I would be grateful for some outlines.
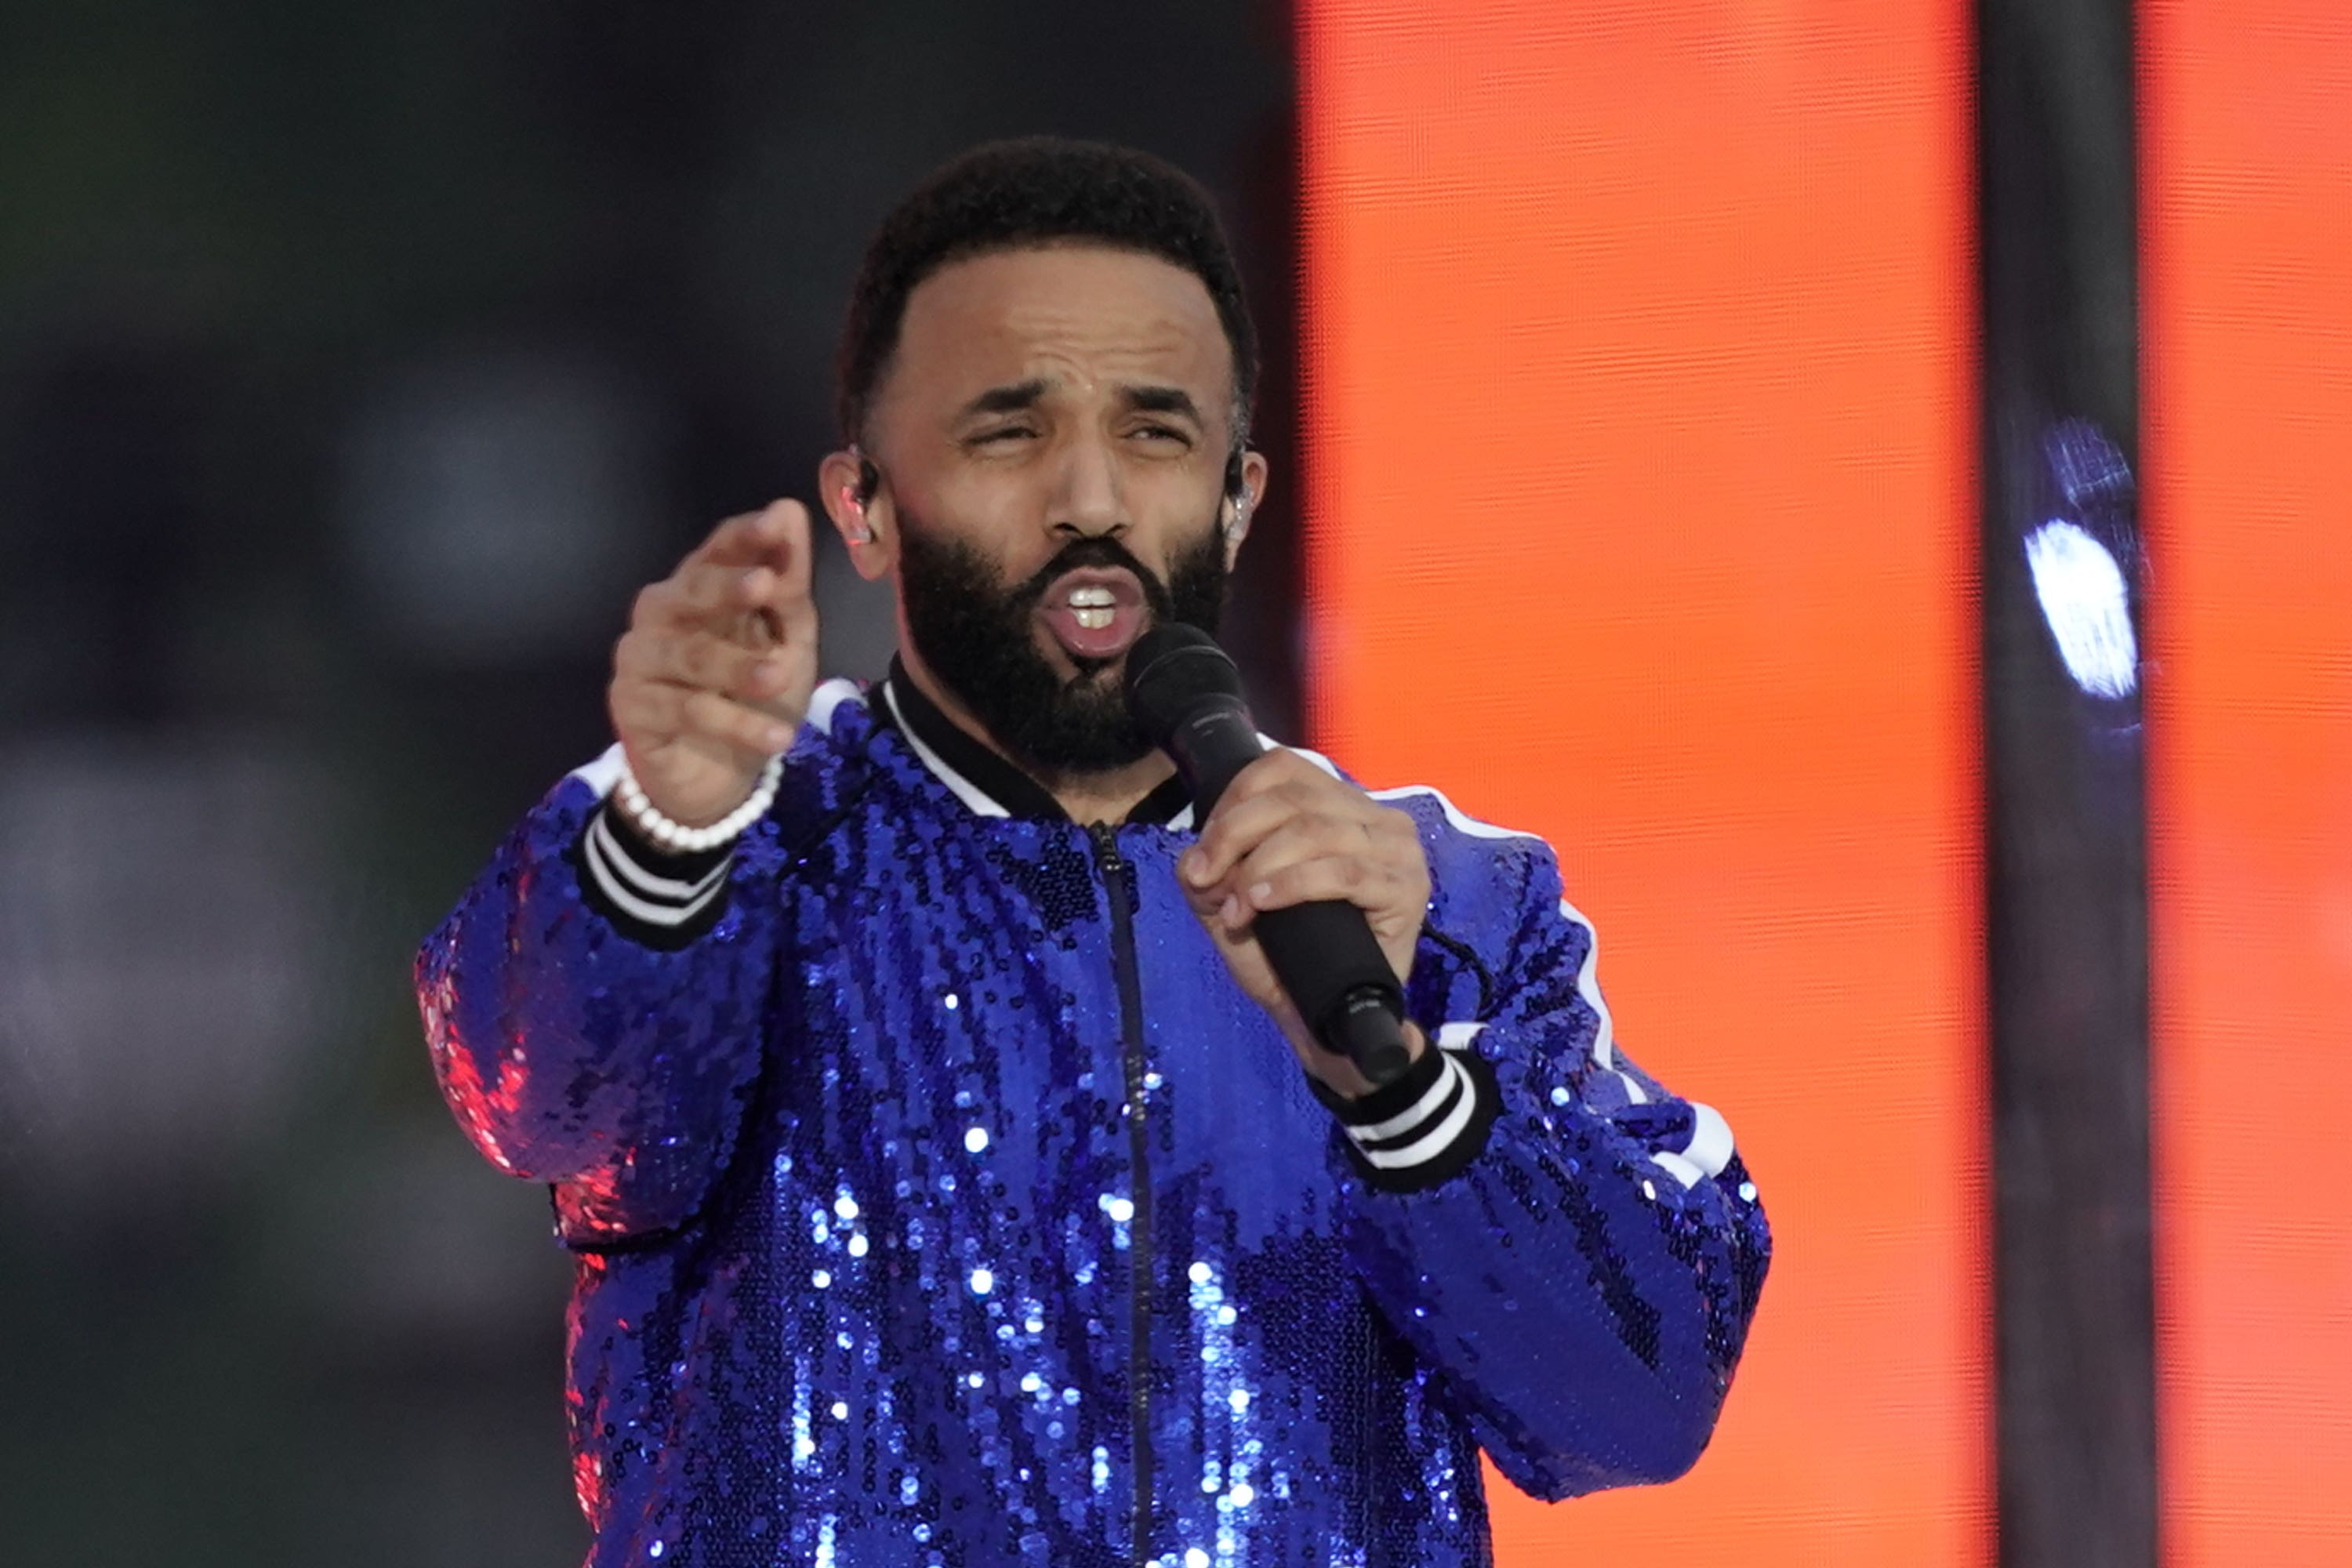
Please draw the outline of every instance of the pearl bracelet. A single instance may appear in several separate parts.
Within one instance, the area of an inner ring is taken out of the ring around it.
[[[667,849],[682,854],[706,851],[727,844],[767,812],[776,796],[783,764],[783,753],[771,755],[751,796],[725,817],[704,827],[687,827],[656,810],[635,777],[625,751],[614,791],[630,822],[649,839]]]

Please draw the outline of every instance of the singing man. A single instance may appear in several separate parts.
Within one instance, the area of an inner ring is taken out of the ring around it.
[[[1759,1298],[1769,1233],[1723,1117],[1666,1090],[1620,1049],[1594,974],[1594,940],[1538,838],[1474,820],[1430,787],[1364,790],[1312,752],[1271,748],[1198,821],[1182,780],[1121,700],[1124,656],[1158,622],[1211,629],[1268,467],[1247,443],[1256,348],[1235,265],[1205,192],[1160,160],[1106,145],[1036,140],[982,146],[936,173],[881,225],[851,300],[836,374],[844,447],[821,462],[818,495],[860,573],[894,585],[900,653],[881,682],[818,681],[808,513],[792,500],[729,520],[634,605],[608,686],[615,743],[530,810],[419,954],[415,975],[433,1063],[457,1121],[499,1170],[548,1186],[574,1269],[567,1388],[576,1481],[599,1568],[940,1565],[1474,1564],[1492,1558],[1479,1457],[1541,1500],[1679,1477],[1706,1446]],[[1405,992],[1410,1069],[1379,1088],[1304,1027],[1253,934],[1261,912],[1318,900],[1359,907]]]

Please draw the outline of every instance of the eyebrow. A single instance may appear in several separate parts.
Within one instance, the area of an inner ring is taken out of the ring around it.
[[[1205,424],[1195,403],[1189,394],[1180,387],[1162,385],[1122,386],[1121,391],[1128,405],[1139,411],[1182,416],[1199,426]]]
[[[1024,411],[1037,405],[1050,389],[1046,378],[1038,377],[989,388],[968,402],[957,415],[958,422],[978,416]],[[1136,411],[1180,416],[1198,425],[1206,425],[1195,402],[1184,389],[1171,384],[1122,385],[1119,390],[1123,401]]]
[[[977,416],[1017,412],[1032,407],[1043,397],[1048,388],[1046,381],[1040,377],[1015,384],[996,386],[984,391],[970,401],[958,414],[959,421]]]

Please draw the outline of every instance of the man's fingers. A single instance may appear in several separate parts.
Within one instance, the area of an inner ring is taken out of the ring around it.
[[[806,508],[795,500],[780,500],[758,512],[740,515],[721,524],[689,560],[689,564],[749,569],[763,566],[774,574],[773,590],[761,596],[772,607],[809,596],[813,579],[810,524]]]
[[[1237,802],[1229,795],[1222,800],[1202,830],[1196,845],[1181,858],[1179,869],[1183,881],[1192,888],[1209,888],[1219,882],[1233,863],[1290,817],[1293,808],[1288,803],[1265,798]]]
[[[813,634],[812,556],[806,511],[797,502],[779,501],[761,511],[729,519],[666,580],[641,591],[632,615],[633,625],[708,626],[745,637],[755,615],[774,635]]]
[[[684,620],[724,620],[756,607],[780,607],[795,599],[805,599],[804,571],[797,577],[771,561],[750,563],[689,560],[667,581],[652,590],[656,612]]]
[[[653,681],[616,683],[612,695],[614,720],[652,745],[689,738],[713,741],[761,757],[786,748],[793,737],[793,727],[763,711],[712,691]]]
[[[782,553],[796,543],[803,552],[809,536],[806,510],[794,500],[779,500],[760,510],[730,517],[717,526],[689,559],[700,562],[742,567],[765,564],[783,570]]]
[[[1221,811],[1226,803],[1250,799],[1263,793],[1277,793],[1299,789],[1324,793],[1336,788],[1354,795],[1360,793],[1298,752],[1278,746],[1269,750],[1245,766],[1234,777],[1220,803]]]
[[[615,648],[615,673],[627,679],[667,683],[747,699],[769,698],[785,689],[793,679],[795,653],[749,648],[713,634],[643,629],[628,633]]]
[[[1263,786],[1249,795],[1237,796],[1230,791],[1220,800],[1193,850],[1185,857],[1184,877],[1193,886],[1208,886],[1223,879],[1235,861],[1250,852],[1269,835],[1294,819],[1328,815],[1328,798],[1295,780]]]
[[[764,604],[774,594],[779,574],[771,565],[689,561],[661,589],[654,605],[657,616],[678,623],[724,623]]]
[[[617,728],[649,747],[665,743],[678,737],[683,726],[682,706],[687,689],[640,679],[615,679],[611,685],[609,696],[612,717]]]
[[[793,739],[793,726],[712,691],[702,690],[688,693],[681,707],[687,732],[733,745],[742,751],[763,757],[784,749]]]
[[[1180,861],[1180,876],[1190,888],[1207,888],[1232,878],[1234,865],[1286,826],[1296,823],[1328,833],[1331,842],[1386,857],[1410,858],[1417,854],[1418,832],[1408,814],[1372,804],[1358,791],[1318,773],[1313,780],[1295,778],[1262,786],[1254,796],[1236,800],[1229,795],[1221,801],[1195,847]]]
[[[818,621],[814,600],[805,590],[805,584],[797,592],[792,591],[788,578],[769,597],[768,609],[772,615],[772,629],[777,633],[777,641],[785,646],[812,650],[816,647]]]
[[[772,502],[767,512],[782,537],[784,554],[775,564],[779,574],[778,604],[804,603],[811,598],[813,580],[813,555],[810,516],[806,508],[799,502],[788,500]]]
[[[1373,819],[1404,815],[1373,804],[1361,791],[1297,752],[1277,746],[1252,762],[1234,777],[1202,830],[1198,858],[1189,857],[1188,879],[1197,877],[1196,886],[1215,880],[1232,861],[1266,831],[1270,823],[1290,814],[1350,815]]]
[[[1288,819],[1236,858],[1222,876],[1202,887],[1203,893],[1233,895],[1248,901],[1249,889],[1288,867],[1312,860],[1324,859],[1377,862],[1381,859],[1360,823],[1346,818],[1318,816]]]
[[[1378,908],[1403,874],[1400,868],[1369,861],[1360,857],[1325,856],[1291,864],[1254,876],[1220,904],[1220,915],[1229,928],[1238,929],[1260,913],[1307,902],[1328,900],[1352,902],[1368,909]]]

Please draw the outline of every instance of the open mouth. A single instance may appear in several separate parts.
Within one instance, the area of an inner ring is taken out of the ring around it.
[[[1140,584],[1131,572],[1118,568],[1083,568],[1064,574],[1050,585],[1039,603],[1037,614],[1066,653],[1075,660],[1099,661],[1119,658],[1139,636],[1149,622],[1148,604]]]

